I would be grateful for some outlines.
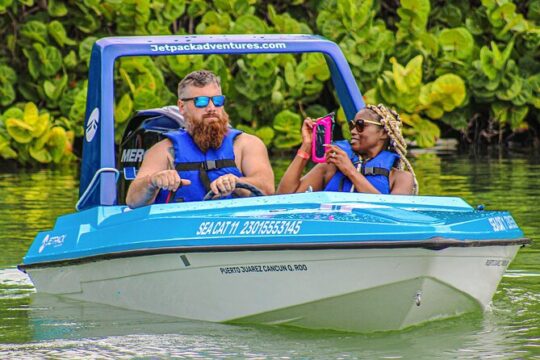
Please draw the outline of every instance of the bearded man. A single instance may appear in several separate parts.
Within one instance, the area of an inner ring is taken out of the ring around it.
[[[209,189],[222,198],[229,197],[234,192],[241,196],[246,195],[246,190],[235,188],[238,181],[254,185],[266,194],[274,194],[274,177],[265,145],[259,138],[229,127],[229,118],[224,109],[225,97],[221,92],[220,79],[213,72],[203,70],[190,73],[178,83],[178,107],[185,120],[185,130],[174,131],[165,134],[166,138],[152,146],[146,153],[136,178],[131,185],[125,201],[129,207],[135,208],[154,203],[193,201],[201,201]]]

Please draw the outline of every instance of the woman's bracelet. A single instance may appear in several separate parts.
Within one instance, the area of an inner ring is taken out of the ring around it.
[[[296,155],[306,160],[309,160],[311,156],[310,155],[310,154],[300,149],[298,150]]]

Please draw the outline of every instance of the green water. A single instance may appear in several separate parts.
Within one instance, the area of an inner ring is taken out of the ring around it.
[[[540,162],[536,157],[523,155],[480,157],[457,155],[419,154],[414,160],[422,194],[461,196],[472,205],[484,204],[487,209],[509,210],[527,236],[538,242],[521,250],[504,277],[495,295],[491,309],[485,313],[475,313],[447,320],[434,322],[403,331],[371,334],[367,335],[252,326],[237,326],[182,320],[35,294],[31,282],[15,268],[38,231],[52,227],[57,216],[71,212],[77,199],[78,174],[74,170],[0,173],[0,319],[0,358],[161,358],[190,358],[369,359],[430,359],[434,358],[461,359],[519,359],[540,358],[540,210]],[[276,161],[276,178],[282,174],[284,161]]]

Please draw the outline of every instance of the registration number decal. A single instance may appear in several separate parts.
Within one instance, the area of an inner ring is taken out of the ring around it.
[[[518,228],[518,227],[512,216],[495,216],[497,217],[492,217],[488,218],[488,220],[494,232],[516,229]]]
[[[302,225],[302,221],[300,220],[293,221],[289,220],[249,220],[244,222],[236,221],[206,221],[201,223],[196,233],[197,236],[220,235],[292,235],[297,234],[301,231]]]

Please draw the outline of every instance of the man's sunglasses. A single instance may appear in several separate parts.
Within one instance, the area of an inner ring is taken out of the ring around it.
[[[188,101],[193,100],[195,107],[199,108],[203,108],[207,107],[211,99],[213,103],[216,107],[221,107],[224,105],[225,101],[225,96],[223,95],[219,95],[217,96],[211,96],[213,97],[205,96],[201,96],[190,98],[184,98],[180,100],[184,101]]]
[[[355,128],[356,128],[359,133],[363,132],[365,128],[366,124],[367,123],[381,126],[383,125],[379,122],[374,121],[370,120],[360,119],[356,119],[358,120],[353,120],[349,121],[349,127],[351,131]]]

